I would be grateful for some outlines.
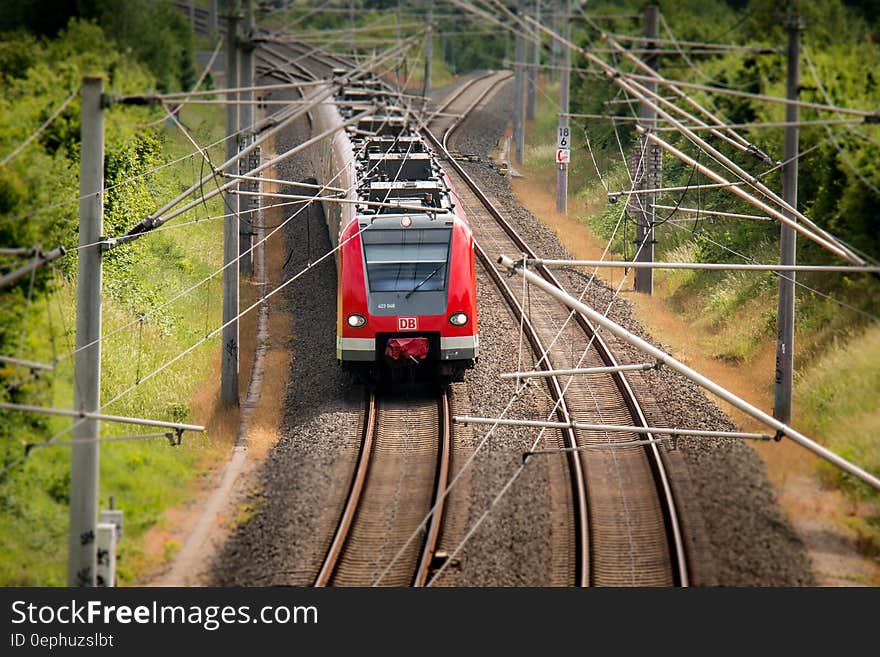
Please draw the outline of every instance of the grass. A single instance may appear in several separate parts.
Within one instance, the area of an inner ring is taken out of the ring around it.
[[[830,349],[801,376],[796,385],[796,401],[804,427],[824,440],[828,446],[874,472],[880,472],[880,442],[876,438],[880,432],[880,402],[876,393],[880,388],[880,327],[875,324],[859,335]],[[836,470],[828,474],[841,481],[846,476]],[[860,483],[857,488],[862,495],[869,493]]]
[[[827,447],[872,473],[880,473],[880,406],[878,393],[880,389],[880,327],[876,323],[860,334],[831,348],[800,377],[795,386],[795,405],[806,433],[820,438]],[[863,515],[855,515],[845,520],[857,534],[862,549],[867,555],[880,556],[880,513]],[[878,498],[877,492],[839,470],[823,462],[820,466],[820,474],[825,481],[850,491],[856,498],[875,502]]]
[[[102,399],[106,402],[141,379],[137,387],[106,409],[108,413],[167,420],[190,421],[212,409],[193,408],[193,400],[213,375],[219,347],[215,338],[151,379],[146,376],[220,324],[222,282],[220,276],[140,323],[140,314],[214,273],[222,264],[222,222],[213,220],[146,236],[129,248],[134,255],[132,267],[106,271],[102,329],[107,338],[102,345]],[[158,554],[151,554],[141,542],[146,530],[161,522],[165,511],[182,503],[212,462],[220,457],[222,444],[217,436],[187,433],[179,447],[171,447],[165,439],[104,443],[101,448],[100,479],[100,508],[107,508],[110,495],[125,513],[124,537],[119,545],[118,578],[121,584],[132,581],[159,560],[170,558],[175,550],[167,546]],[[24,463],[0,480],[0,585],[65,585],[69,482],[69,447],[34,449]],[[31,308],[24,352],[47,361],[72,349],[75,332],[75,282],[60,276],[54,293]],[[185,108],[182,119],[200,143],[208,143],[222,136],[224,121],[219,108]],[[72,358],[60,362],[38,403],[50,406],[72,407]],[[186,161],[161,171],[154,180],[156,198],[170,198],[199,173],[198,162]],[[26,443],[70,426],[70,420],[22,418],[17,437]],[[191,152],[184,138],[166,128],[165,154],[169,160]],[[174,220],[175,225],[222,213],[220,200],[215,200]],[[102,423],[102,437],[144,434],[149,428]]]

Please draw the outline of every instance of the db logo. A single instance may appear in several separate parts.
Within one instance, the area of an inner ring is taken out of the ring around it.
[[[412,331],[417,330],[417,317],[398,317],[398,331]]]

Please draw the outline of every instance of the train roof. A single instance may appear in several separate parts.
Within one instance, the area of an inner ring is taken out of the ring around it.
[[[417,131],[413,129],[408,116],[410,110],[390,102],[381,106],[374,114],[361,119],[346,129],[354,151],[358,184],[356,192],[358,221],[390,227],[400,227],[404,219],[412,225],[436,226],[455,221],[457,217],[451,192],[439,162]],[[334,100],[342,115],[349,116],[374,99],[367,80],[343,88]],[[372,80],[373,88],[385,96],[387,88]]]

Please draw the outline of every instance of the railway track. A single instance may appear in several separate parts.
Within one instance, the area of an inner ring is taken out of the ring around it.
[[[492,71],[470,79],[456,90],[444,103],[434,111],[433,117],[430,121],[430,130],[439,136],[444,149],[448,148],[447,143],[448,139],[466,116],[490,93],[513,76],[509,71]]]
[[[442,524],[442,508],[438,507],[417,540],[400,550],[445,489],[451,452],[449,406],[445,393],[438,398],[395,400],[368,395],[360,457],[345,506],[315,585],[372,585],[399,551],[394,567],[382,577],[382,585],[420,585],[427,583]],[[678,516],[659,446],[649,446],[566,452],[574,508],[572,530],[575,553],[574,585],[688,585],[688,570]],[[494,262],[499,253],[536,255],[447,149],[451,137],[473,111],[511,75],[507,72],[494,72],[472,79],[436,111],[424,134],[447,163],[447,172],[467,212],[477,244],[475,252],[522,328],[543,369],[616,365],[614,354],[583,316],[577,315],[567,323],[568,310],[536,289],[531,291],[527,315],[513,289]],[[603,424],[648,424],[623,373],[579,377],[546,377],[558,420]],[[350,63],[289,44],[268,44],[260,58],[275,71],[293,67],[296,77],[316,76],[296,59],[303,58],[325,70]],[[563,429],[557,445],[572,448],[639,440],[640,435]],[[550,271],[539,268],[539,275],[559,286]]]
[[[336,530],[315,582],[315,586],[368,586],[378,583],[389,586],[424,586],[429,579],[443,522],[443,506],[440,494],[447,487],[451,458],[451,433],[449,401],[445,391],[437,396],[394,398],[370,391],[367,395],[363,434],[355,474]],[[423,540],[406,543],[438,500],[437,508],[420,534]],[[399,552],[399,556],[386,574],[386,568]]]
[[[676,503],[672,494],[661,449],[656,445],[595,449],[567,454],[573,489],[575,543],[577,552],[575,585],[610,585],[659,586],[688,585],[689,575]],[[443,112],[460,116],[451,121],[433,122],[424,133],[448,163],[447,172],[465,208],[477,243],[476,252],[485,269],[519,322],[523,312],[515,293],[494,262],[499,253],[523,253],[534,258],[534,252],[446,148],[450,136],[476,107],[503,81],[486,76],[469,85],[467,97],[451,102]],[[536,289],[530,292],[528,317],[522,322],[525,333],[543,369],[606,366],[619,364],[610,348],[584,317],[577,315],[568,323],[568,309]],[[623,373],[573,377],[546,377],[559,421],[648,426],[644,412]],[[566,429],[563,436],[564,446],[608,447],[612,444],[640,440],[641,435]],[[549,270],[541,268],[538,273],[553,284],[560,286]]]

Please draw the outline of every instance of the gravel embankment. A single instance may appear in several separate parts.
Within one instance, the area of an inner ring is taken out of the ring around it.
[[[753,449],[741,441],[681,438],[677,452],[684,465],[682,488],[689,514],[686,521],[698,535],[704,557],[711,561],[702,566],[708,572],[703,582],[727,586],[790,586],[815,584],[803,544],[777,505],[761,459]],[[728,430],[735,426],[693,383],[667,368],[629,377],[648,409],[649,421],[660,425]],[[518,232],[538,254],[551,258],[572,258],[557,237],[530,213],[514,202],[508,179],[497,174],[495,164],[486,157],[482,163],[466,163],[465,167],[481,186],[500,201],[501,209],[513,222]],[[496,147],[508,118],[512,100],[511,83],[489,103],[485,110],[476,114],[453,138],[454,147],[461,152],[487,154]],[[633,317],[631,303],[622,299],[616,299],[608,316],[630,331],[662,348]],[[597,310],[604,311],[613,299],[614,291],[601,281],[595,281],[584,300]],[[644,362],[645,358],[634,348],[609,338],[621,362]],[[561,271],[558,278],[571,292],[581,293],[585,282],[578,276]]]
[[[290,340],[294,354],[284,400],[263,400],[263,403],[284,403],[284,412],[280,440],[260,468],[257,485],[241,514],[240,522],[215,561],[213,585],[309,585],[316,574],[351,476],[358,448],[362,395],[344,385],[335,355],[336,275],[334,259],[328,258],[279,293],[281,310],[290,314],[293,325]],[[277,284],[293,276],[331,248],[322,212],[317,205],[290,222],[284,229],[290,255],[283,272],[272,272]],[[305,180],[312,176],[306,156],[281,164],[278,176],[291,180]],[[297,129],[285,132],[275,147],[280,153],[307,138],[307,126],[300,124]],[[296,210],[292,209],[279,216],[285,219]]]

